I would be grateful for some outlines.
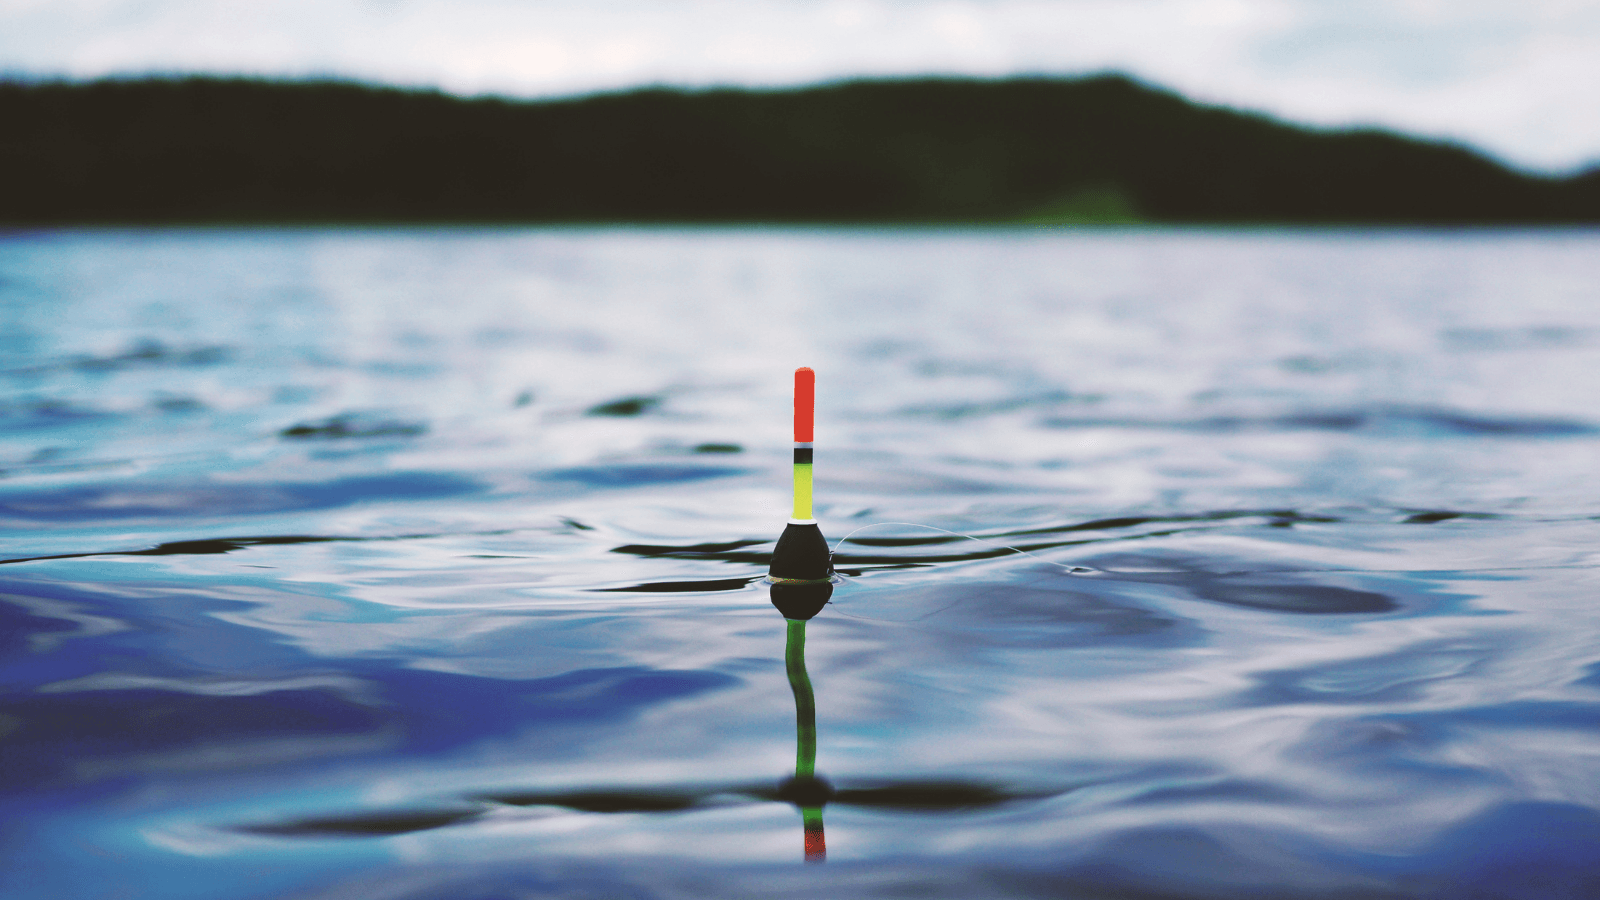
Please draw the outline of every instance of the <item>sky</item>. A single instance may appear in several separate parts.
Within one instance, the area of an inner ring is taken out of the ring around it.
[[[994,76],[1018,74],[1078,75],[1117,70],[1196,99],[1322,126],[1372,125],[1466,143],[1525,170],[1560,174],[1600,164],[1600,0],[582,0],[0,0],[0,77],[31,79],[197,73],[346,78],[443,90],[464,95],[559,96],[652,84],[786,86],[847,78],[931,74]]]

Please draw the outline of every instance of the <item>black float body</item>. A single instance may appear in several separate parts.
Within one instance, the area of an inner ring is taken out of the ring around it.
[[[821,611],[831,597],[833,585],[829,580],[818,582],[774,582],[770,589],[771,602],[786,619],[803,621],[811,619]]]
[[[815,522],[803,523],[789,522],[776,544],[769,570],[769,577],[775,580],[771,588],[771,601],[787,619],[808,620],[816,615],[830,599],[833,587],[830,578],[832,573],[831,556],[826,540]]]
[[[815,522],[800,523],[789,522],[776,544],[769,570],[769,576],[774,579],[805,581],[827,580],[832,573],[831,554],[826,540]]]

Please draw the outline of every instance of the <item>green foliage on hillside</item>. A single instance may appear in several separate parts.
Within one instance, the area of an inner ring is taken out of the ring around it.
[[[1317,131],[1231,110],[1201,106],[1123,77],[1079,79],[861,81],[782,91],[649,89],[540,103],[468,98],[342,83],[193,79],[0,86],[0,222],[19,224],[126,222],[524,221],[529,222],[936,222],[1487,223],[1600,221],[1600,170],[1564,180],[1519,174],[1471,150],[1377,131]]]

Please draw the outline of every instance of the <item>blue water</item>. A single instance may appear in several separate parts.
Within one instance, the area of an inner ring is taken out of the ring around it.
[[[232,230],[10,232],[0,239],[0,887],[5,898],[718,898],[723,897],[1576,898],[1600,896],[1600,231]],[[784,670],[785,625],[758,578],[788,512],[789,373],[801,364],[818,370],[817,514],[843,577],[806,638],[817,711],[817,770],[836,791],[825,810],[827,862],[803,864],[801,813],[777,792],[795,765],[795,705]]]

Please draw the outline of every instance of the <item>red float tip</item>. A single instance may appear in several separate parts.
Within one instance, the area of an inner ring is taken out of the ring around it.
[[[815,383],[815,373],[810,367],[800,367],[795,372],[794,399],[794,441],[798,443],[808,443],[813,441],[814,427]]]

